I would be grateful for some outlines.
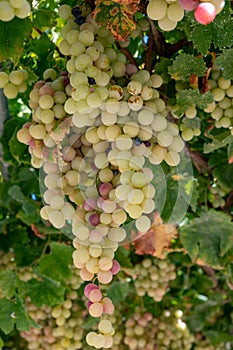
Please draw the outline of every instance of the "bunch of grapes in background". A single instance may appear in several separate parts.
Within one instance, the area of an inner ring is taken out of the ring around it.
[[[134,266],[133,272],[136,276],[134,284],[136,289],[136,291],[139,296],[143,296],[147,293],[151,297],[157,302],[161,301],[167,290],[169,285],[169,281],[173,281],[176,277],[175,266],[167,261],[165,260],[160,260],[155,258],[151,259],[147,258],[142,261]]]
[[[210,88],[210,92],[211,92],[214,98],[214,102],[208,106],[204,111],[210,114],[212,119],[214,119],[216,128],[229,128],[232,134],[233,132],[233,89],[232,80],[223,78],[223,72],[219,69],[213,66],[208,83]]]

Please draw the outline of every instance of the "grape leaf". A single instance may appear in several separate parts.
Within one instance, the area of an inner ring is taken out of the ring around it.
[[[206,264],[218,269],[222,269],[222,259],[229,250],[233,248],[233,224],[230,217],[226,214],[213,210],[209,210],[211,211],[203,213],[200,217],[193,220],[187,225],[180,227],[180,235],[181,241],[191,258],[194,262],[200,259]]]
[[[220,331],[212,330],[208,330],[203,332],[206,337],[210,340],[211,344],[216,345],[220,344],[222,343],[233,342],[233,336],[228,333],[227,333]]]
[[[40,307],[44,304],[49,306],[53,306],[57,304],[61,304],[63,302],[64,298],[65,287],[61,286],[60,282],[55,281],[48,277],[42,275],[39,279],[32,279],[28,281],[25,287],[26,289],[26,293],[30,298],[32,302],[35,306]]]
[[[63,282],[63,281],[71,276],[71,271],[69,267],[72,263],[72,254],[73,250],[72,247],[64,244],[59,244],[54,242],[50,245],[51,249],[51,253],[50,254],[43,257],[41,259],[39,264],[41,273],[57,281],[59,281]]]
[[[200,24],[196,24],[193,28],[192,32],[190,34],[190,39],[193,43],[195,48],[201,53],[205,55],[210,47],[213,38],[213,34],[211,25],[205,26]]]
[[[227,145],[232,143],[233,141],[233,137],[232,135],[228,135],[230,136],[226,136],[223,140],[214,139],[211,143],[205,143],[203,149],[204,153],[210,153],[216,150],[226,146]]]
[[[203,94],[200,94],[200,91],[196,89],[195,90],[191,89],[184,89],[186,90],[182,90],[177,93],[177,103],[180,107],[180,108],[177,112],[180,114],[186,111],[189,106],[195,105],[199,108],[202,109],[206,108],[208,105],[214,101],[213,96],[209,91]]]
[[[230,2],[226,1],[224,8],[222,12],[216,16],[215,20],[208,25],[204,26],[196,22],[192,23],[190,37],[189,37],[192,42],[194,46],[198,51],[204,55],[208,54],[207,53],[213,41],[214,45],[220,49],[224,49],[227,47],[231,47],[233,43],[233,30],[231,16]]]
[[[0,350],[3,348],[4,344],[3,340],[0,336]]]
[[[107,295],[112,301],[114,305],[118,305],[120,303],[124,301],[127,296],[129,292],[129,283],[123,283],[116,281],[111,284],[107,291]]]
[[[221,183],[223,187],[230,189],[228,190],[232,189],[233,179],[233,164],[224,164],[220,166],[215,168],[213,172],[214,177],[218,178],[219,182]]]
[[[16,329],[21,332],[22,331],[27,331],[32,327],[38,327],[38,325],[27,314],[21,298],[20,297],[16,295],[16,297],[15,301],[11,301],[4,298],[0,299],[0,311],[1,309],[0,318],[0,330],[2,330],[5,334],[9,334],[14,328],[16,325]]]
[[[0,273],[0,290],[3,296],[9,299],[14,296],[14,295],[19,283],[19,281],[18,277],[16,273],[10,270],[5,270]]]
[[[96,6],[93,14],[98,24],[102,24],[107,25],[107,27],[118,40],[124,41],[128,36],[132,30],[136,28],[136,24],[133,18],[133,14],[137,11],[138,7],[140,1],[138,0],[129,1],[113,0],[112,1],[108,0],[98,0],[95,2]]]
[[[173,63],[171,67],[168,67],[169,71],[169,73],[173,79],[178,80],[189,81],[191,74],[195,74],[198,76],[204,76],[206,70],[206,66],[204,61],[203,58],[198,57],[194,57],[193,55],[182,53],[181,54],[177,56]]]
[[[217,58],[215,61],[215,65],[220,68],[222,69],[224,79],[233,79],[233,64],[232,66],[233,58],[233,49],[225,49]]]
[[[129,257],[129,250],[125,249],[125,248],[121,246],[116,250],[115,254],[115,258],[119,263],[121,267],[132,268],[132,264]]]
[[[1,46],[0,55],[0,61],[8,60],[10,57],[15,64],[16,64],[23,51],[24,46],[24,42],[29,38],[32,30],[32,24],[29,18],[22,19],[15,17],[12,21],[6,22],[0,21],[0,48]]]
[[[8,193],[12,199],[22,204],[22,210],[24,213],[25,214],[24,217],[26,221],[22,220],[27,224],[30,225],[30,224],[39,222],[39,217],[37,209],[34,202],[26,197],[25,196],[22,191],[20,187],[16,185],[14,185],[9,189]],[[22,219],[22,215],[18,214],[20,215]]]

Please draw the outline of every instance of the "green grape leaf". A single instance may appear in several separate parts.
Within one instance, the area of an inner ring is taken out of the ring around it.
[[[35,306],[40,307],[43,305],[53,306],[57,304],[61,304],[64,300],[65,287],[60,284],[59,282],[55,281],[50,278],[46,276],[41,275],[38,279],[32,279],[28,281],[25,287],[26,289],[26,293],[30,298],[32,302]]]
[[[232,342],[233,342],[233,336],[228,333],[227,333],[220,331],[212,330],[208,330],[203,332],[206,337],[207,338],[209,339],[211,344],[216,345],[223,343]]]
[[[130,286],[129,288],[129,283],[121,283],[117,281],[115,282],[113,282],[107,291],[107,295],[112,301],[114,305],[117,305],[125,300],[129,292]]]
[[[204,75],[206,71],[206,65],[203,59],[204,58],[196,57],[190,54],[182,53],[180,53],[173,62],[172,66],[168,67],[169,71],[169,73],[173,79],[178,80],[189,81],[191,74],[194,74],[200,77],[204,76]]]
[[[24,46],[24,42],[29,38],[32,30],[32,24],[29,18],[22,19],[15,17],[12,21],[6,22],[0,21],[0,48],[1,46],[0,55],[0,61],[8,60],[10,58],[16,65],[23,51]]]
[[[209,91],[203,94],[200,94],[200,91],[195,89],[184,89],[186,90],[182,90],[177,93],[177,103],[180,107],[178,111],[176,113],[179,115],[186,111],[190,106],[195,105],[199,108],[202,109],[206,108],[208,105],[214,101],[213,96]]]
[[[233,58],[233,49],[225,49],[217,58],[214,63],[215,63],[216,66],[222,69],[224,79],[233,79],[233,64],[232,66]]]
[[[4,345],[4,342],[2,338],[0,336],[0,350],[2,350]]]
[[[233,164],[222,164],[221,166],[217,167],[213,170],[213,173],[214,177],[217,177],[222,186],[229,189],[229,190],[232,189],[233,179]]]
[[[211,209],[209,212],[205,212],[200,217],[193,220],[187,225],[180,227],[180,238],[182,243],[193,261],[201,260],[204,264],[212,266],[213,268],[220,269],[222,268],[222,259],[229,250],[233,248],[233,224],[229,216],[223,213],[212,210]]]
[[[208,321],[217,314],[219,310],[219,306],[217,302],[212,300],[208,300],[208,301],[196,306],[193,310],[190,316],[187,317],[187,323],[191,331],[196,333],[202,331]]]
[[[193,29],[190,35],[190,39],[193,43],[195,48],[202,54],[205,55],[210,47],[213,37],[212,29],[211,25],[205,26],[200,24],[196,24],[193,28]]]
[[[211,153],[216,150],[224,147],[228,145],[232,144],[233,140],[233,135],[229,135],[228,131],[227,134],[230,136],[227,136],[224,131],[224,134],[225,136],[222,140],[221,138],[219,139],[212,137],[215,139],[210,143],[205,143],[203,149],[204,153],[209,154],[207,153]]]
[[[107,25],[107,27],[115,37],[119,40],[124,41],[128,36],[132,30],[136,28],[136,24],[133,18],[133,14],[137,11],[140,0],[131,1],[127,1],[127,2],[119,0],[99,0],[95,2],[96,6],[94,12],[94,17],[98,24],[102,24]]]
[[[0,273],[0,288],[1,294],[5,297],[9,299],[13,297],[19,284],[19,280],[17,274],[14,272],[10,270],[5,270]]]
[[[38,29],[42,29],[44,27],[52,27],[56,18],[56,12],[52,10],[36,9],[33,12],[33,27]]]
[[[27,314],[21,298],[20,297],[16,295],[16,297],[15,301],[11,301],[4,298],[0,299],[0,311],[1,309],[0,318],[0,329],[3,333],[8,334],[13,330],[15,326],[18,331],[27,331],[32,327],[38,327],[34,320],[32,320],[28,314]]]
[[[3,134],[0,138],[0,141],[2,145],[3,149],[4,160],[10,163],[17,164],[18,164],[15,157],[11,154],[9,147],[9,143],[11,139],[16,137],[15,135],[15,131],[19,129],[26,121],[25,119],[16,117],[12,117],[4,123],[4,130]],[[22,162],[28,158],[27,146],[22,144],[21,144],[20,148],[20,152],[21,156],[20,161]],[[24,146],[24,153],[21,152],[22,148],[21,146]],[[15,150],[16,152],[15,156],[17,154],[17,150]]]
[[[24,222],[29,225],[32,224],[39,222],[39,217],[37,209],[34,202],[26,197],[25,196],[22,191],[20,187],[16,185],[14,185],[9,189],[8,193],[11,198],[17,202],[21,203],[22,204],[22,208],[23,214],[20,210],[19,213],[19,218],[24,218]]]
[[[192,23],[191,29],[192,28],[189,38],[193,43],[194,46],[201,54],[206,55],[213,41],[215,47],[220,49],[224,49],[228,47],[232,47],[233,41],[233,31],[230,8],[230,2],[226,1],[223,11],[216,16],[215,20],[206,26],[204,26],[196,22]]]
[[[57,281],[59,281],[63,282],[63,281],[71,276],[71,271],[68,265],[72,265],[72,254],[73,250],[71,246],[66,245],[53,242],[50,246],[51,248],[51,253],[42,257],[39,264],[41,273]]]
[[[115,258],[119,263],[121,267],[131,268],[133,267],[131,261],[129,257],[129,251],[125,249],[126,248],[120,246],[115,253]]]

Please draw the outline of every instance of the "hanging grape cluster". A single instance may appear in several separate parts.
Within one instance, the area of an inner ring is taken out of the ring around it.
[[[232,134],[233,132],[233,87],[231,79],[224,79],[223,73],[219,68],[213,67],[211,71],[210,78],[208,82],[211,92],[214,98],[214,102],[205,109],[205,112],[210,113],[212,119],[214,119],[216,128],[229,128]]]

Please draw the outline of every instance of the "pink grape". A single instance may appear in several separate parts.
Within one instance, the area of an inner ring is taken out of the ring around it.
[[[88,299],[89,297],[90,292],[94,290],[98,290],[99,288],[96,284],[92,283],[88,283],[85,287],[84,290],[84,294]]]
[[[198,0],[180,0],[180,4],[183,9],[187,11],[191,11],[195,9],[198,5],[201,2]]]
[[[112,274],[115,275],[120,271],[120,265],[118,261],[114,260],[113,259],[113,264],[111,270]]]
[[[216,15],[216,11],[215,7],[212,3],[208,2],[202,2],[204,3],[200,3],[195,10],[194,15],[196,21],[204,25],[206,25],[213,21]]]
[[[103,311],[103,306],[102,304],[98,302],[95,302],[91,304],[89,308],[89,312],[92,317],[100,317],[102,315]]]
[[[34,86],[34,89],[39,89],[46,83],[44,82],[46,81],[40,80],[36,82]]]
[[[97,226],[100,222],[99,215],[97,214],[91,214],[89,218],[89,223],[93,226]]]
[[[114,310],[114,306],[111,300],[112,299],[110,299],[107,297],[106,297],[102,299],[103,311],[104,313],[109,314],[113,314]]]
[[[99,188],[99,192],[101,196],[105,199],[109,197],[108,196],[109,193],[112,189],[112,184],[108,183],[104,183],[100,184]]]
[[[87,211],[94,211],[92,210],[96,209],[96,200],[93,198],[88,198],[84,201],[83,206],[83,208]]]
[[[39,94],[40,96],[44,95],[48,95],[52,96],[54,95],[54,91],[52,87],[47,85],[43,85],[39,90]]]
[[[86,304],[87,305],[87,309],[89,309],[92,304],[93,303],[89,300]]]
[[[102,298],[102,294],[100,290],[98,289],[94,289],[96,290],[92,290],[89,294],[89,298],[91,302],[100,302]]]

